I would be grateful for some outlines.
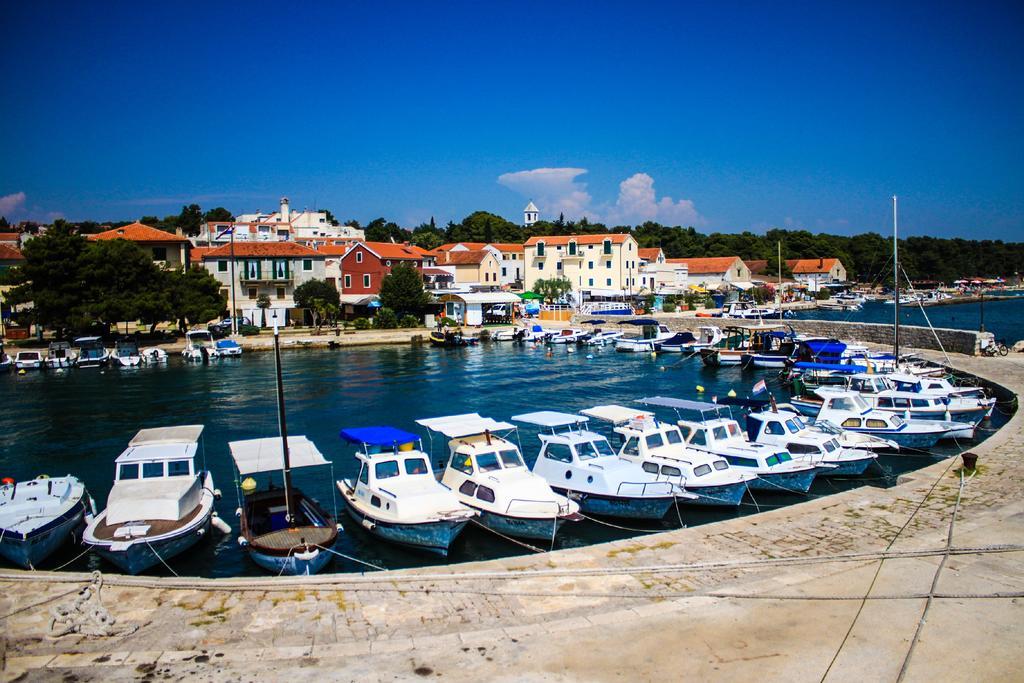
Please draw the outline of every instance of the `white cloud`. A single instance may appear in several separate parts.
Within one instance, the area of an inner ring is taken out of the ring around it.
[[[606,220],[609,224],[634,224],[649,221],[655,221],[668,225],[692,226],[703,223],[703,219],[697,211],[692,200],[682,199],[677,201],[667,196],[657,199],[653,178],[645,173],[637,173],[620,183],[619,194],[615,204],[607,213]]]
[[[0,197],[0,214],[9,217],[18,214],[23,211],[26,199],[26,195],[23,191],[11,194]]]
[[[539,168],[530,170],[503,174],[497,178],[499,183],[533,201],[539,208],[543,218],[555,218],[561,213],[568,219],[573,220],[586,216],[591,219],[596,218],[589,210],[592,198],[586,189],[586,183],[579,181],[578,177],[588,172],[584,168]]]

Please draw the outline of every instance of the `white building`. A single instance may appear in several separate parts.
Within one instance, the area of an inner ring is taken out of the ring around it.
[[[302,241],[348,239],[362,240],[365,236],[363,230],[345,225],[336,226],[331,223],[325,211],[313,211],[305,210],[298,212],[291,211],[288,198],[284,197],[280,201],[280,206],[278,212],[268,213],[259,212],[239,215],[234,221],[219,221],[202,224],[200,234],[192,240],[198,246],[208,246],[224,244],[230,241],[230,234],[233,229],[235,241]]]
[[[524,210],[524,226],[528,227],[533,225],[539,221],[539,210],[531,200]]]

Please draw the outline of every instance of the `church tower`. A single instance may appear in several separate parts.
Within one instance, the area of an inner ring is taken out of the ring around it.
[[[531,200],[524,210],[524,226],[528,227],[534,225],[539,219],[539,210]]]

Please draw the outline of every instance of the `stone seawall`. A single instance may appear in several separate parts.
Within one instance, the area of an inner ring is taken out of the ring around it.
[[[993,339],[992,333],[942,328],[932,328],[901,325],[901,346],[909,348],[941,350],[969,355],[978,355],[983,339]],[[791,327],[798,333],[816,335],[850,341],[877,343],[887,345],[893,345],[893,325],[888,324],[818,320],[798,320],[786,319],[782,322]],[[654,316],[671,329],[696,331],[700,326],[713,325],[721,327],[742,324],[756,324],[756,321],[745,321],[737,319]],[[581,316],[573,320],[574,324],[585,323],[591,316]],[[637,330],[634,326],[622,325],[623,329]],[[604,327],[618,326],[605,324]]]

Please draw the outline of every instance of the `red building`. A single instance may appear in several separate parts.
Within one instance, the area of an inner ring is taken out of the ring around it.
[[[384,276],[388,274],[394,266],[404,262],[422,270],[426,261],[431,262],[432,258],[422,250],[408,245],[379,242],[361,242],[351,246],[341,259],[340,267],[341,281],[340,291],[344,295],[361,295],[378,294]]]

